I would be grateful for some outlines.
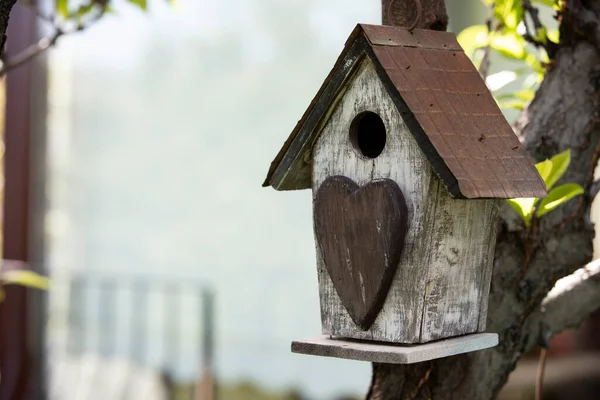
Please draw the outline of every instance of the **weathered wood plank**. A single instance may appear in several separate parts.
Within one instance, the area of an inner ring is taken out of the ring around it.
[[[479,331],[480,313],[483,300],[488,298],[489,282],[493,259],[490,255],[490,246],[493,252],[495,241],[491,240],[491,231],[496,232],[495,218],[497,206],[495,200],[461,200],[451,198],[440,180],[436,179],[432,182],[432,197],[435,201],[435,217],[424,234],[431,237],[432,242],[429,248],[428,275],[425,293],[425,306],[421,336],[422,342]]]
[[[424,219],[428,214],[425,210],[428,204],[430,181],[434,176],[431,168],[379,79],[370,60],[364,59],[325,126],[314,148],[313,161],[313,195],[327,177],[337,175],[349,177],[361,186],[377,178],[394,179],[404,194],[408,211],[408,228],[398,269],[396,273],[385,304],[371,327],[366,332],[357,327],[342,304],[327,272],[319,246],[317,246],[317,262],[320,290],[323,333],[352,338],[411,343],[419,341],[423,306],[423,292],[427,271],[426,265],[425,238],[422,232],[427,223]],[[373,159],[365,157],[353,147],[349,134],[351,122],[356,115],[364,111],[376,112],[384,123],[388,133],[384,150],[378,157]]]
[[[487,262],[484,266],[484,269],[481,282],[481,294],[479,302],[478,332],[482,332],[486,331],[487,315],[488,309],[489,295],[494,266],[494,257],[496,245],[497,228],[497,224],[500,206],[502,202],[501,200],[488,200],[485,213],[488,217],[485,226],[490,228],[486,230],[487,236],[485,243],[487,243],[487,251],[482,254],[483,259]]]
[[[479,333],[417,345],[407,346],[338,339],[322,336],[292,342],[291,348],[293,353],[342,358],[363,361],[392,364],[410,364],[484,349],[496,346],[498,342],[498,335],[489,333]]]

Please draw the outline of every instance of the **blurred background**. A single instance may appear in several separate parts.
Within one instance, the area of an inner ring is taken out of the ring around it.
[[[173,5],[157,0],[149,1],[146,13],[125,1],[113,3],[113,12],[82,32],[61,38],[48,53],[9,73],[6,83],[6,168],[4,257],[28,260],[34,269],[51,277],[52,285],[48,293],[9,288],[0,321],[21,333],[3,357],[26,363],[35,378],[18,383],[41,399],[325,399],[361,398],[369,386],[371,367],[366,363],[291,354],[290,341],[320,334],[320,319],[309,191],[278,192],[260,187],[269,164],[320,86],[357,22],[380,24],[379,0],[179,0]],[[46,25],[24,4],[17,4],[10,21],[8,51],[15,54],[43,34]],[[588,359],[593,341],[584,329],[559,336],[547,371],[552,380],[552,365],[582,354],[597,369],[598,358]],[[447,0],[452,32],[487,19],[488,9],[478,0]],[[505,398],[524,398],[533,391],[536,354],[523,361],[505,392]],[[20,356],[26,349],[31,353],[25,362]],[[2,370],[3,379],[12,377],[10,370]],[[492,67],[506,68],[499,59]],[[29,312],[18,314],[26,304]]]

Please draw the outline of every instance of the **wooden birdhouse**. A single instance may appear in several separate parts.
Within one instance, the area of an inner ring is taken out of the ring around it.
[[[383,362],[413,362],[494,346],[498,336],[485,333],[488,295],[492,273],[499,198],[546,197],[546,186],[480,76],[451,33],[358,24],[328,77],[271,165],[264,185],[280,190],[312,189],[314,224],[323,337],[294,343],[293,351]],[[420,347],[392,346],[388,344],[428,344],[421,353],[411,356]]]

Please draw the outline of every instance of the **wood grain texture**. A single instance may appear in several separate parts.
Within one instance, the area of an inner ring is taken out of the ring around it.
[[[423,306],[423,290],[428,269],[422,267],[425,256],[423,228],[428,225],[427,217],[432,212],[423,212],[432,203],[428,200],[430,183],[434,177],[431,167],[404,123],[377,76],[371,61],[364,57],[343,97],[333,111],[313,149],[313,194],[329,176],[338,175],[348,176],[361,187],[376,178],[394,179],[404,194],[408,212],[408,228],[398,270],[395,275],[385,304],[371,327],[366,332],[356,326],[343,306],[327,272],[320,250],[317,245],[317,261],[320,290],[323,333],[352,338],[412,343],[419,341]],[[350,125],[355,116],[365,110],[377,113],[386,126],[387,136],[385,148],[376,159],[365,158],[353,147],[349,135]]]
[[[314,205],[314,227],[317,240],[327,270],[342,303],[352,319],[361,329],[366,330],[371,326],[384,303],[399,262],[405,237],[407,221],[407,208],[402,191],[394,181],[389,179],[376,179],[361,188],[350,179],[342,176],[334,176],[326,179],[319,188],[315,196]]]
[[[331,338],[327,336],[321,336],[291,342],[292,352],[296,353],[313,355],[392,364],[410,364],[484,349],[496,346],[498,342],[498,335],[490,333],[477,333],[424,344],[407,346]]]
[[[495,222],[495,200],[456,200],[452,199],[431,167],[376,74],[375,68],[368,58],[364,58],[349,84],[343,97],[339,99],[313,149],[312,179],[313,195],[327,177],[338,175],[347,176],[361,186],[377,178],[393,179],[404,193],[408,214],[408,228],[400,261],[386,300],[378,316],[368,330],[362,330],[355,324],[343,305],[328,274],[321,250],[317,244],[317,260],[323,333],[341,337],[401,343],[418,343],[440,337],[460,335],[483,330],[485,323],[480,321],[481,305],[488,294],[492,262],[490,256],[494,243],[490,239]],[[378,114],[386,125],[387,139],[383,152],[375,159],[364,158],[353,146],[348,135],[350,125],[354,117],[364,111],[371,111]],[[470,250],[475,256],[468,256]]]
[[[426,267],[428,271],[421,336],[421,342],[441,339],[451,336],[485,330],[485,317],[481,321],[482,305],[486,308],[491,274],[496,231],[497,200],[463,200],[451,198],[439,179],[432,180],[431,198],[434,203],[435,216],[424,233],[430,240],[427,248],[428,260]]]

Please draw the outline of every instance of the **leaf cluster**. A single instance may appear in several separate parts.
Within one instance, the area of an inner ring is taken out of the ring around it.
[[[458,40],[465,52],[482,72],[490,89],[495,95],[497,101],[501,108],[523,110],[534,97],[535,91],[543,79],[546,69],[551,63],[547,49],[559,42],[559,31],[555,29],[549,30],[538,20],[538,7],[551,8],[557,12],[561,11],[559,0],[482,0],[490,9],[490,16],[485,24],[473,25],[463,30],[458,36]],[[498,54],[502,57],[513,62],[517,67],[512,71],[503,71],[487,76],[487,65],[491,52]],[[523,77],[523,87],[512,93],[499,94],[494,92]]]
[[[509,204],[519,215],[522,219],[526,227],[531,226],[531,222],[534,216],[538,218],[564,204],[572,198],[582,194],[584,191],[582,187],[575,183],[569,183],[554,187],[554,186],[566,172],[570,163],[570,148],[556,155],[551,158],[536,164],[536,168],[546,184],[546,188],[549,196],[543,199],[535,198],[520,198],[506,200]]]
[[[58,19],[64,23],[75,23],[82,30],[88,21],[96,19],[100,15],[107,13],[115,13],[111,5],[115,2],[111,0],[90,0],[84,3],[71,0],[56,0],[55,7],[55,13]],[[124,1],[144,11],[148,11],[148,0],[126,0]],[[167,0],[165,0],[174,5],[175,0]]]

